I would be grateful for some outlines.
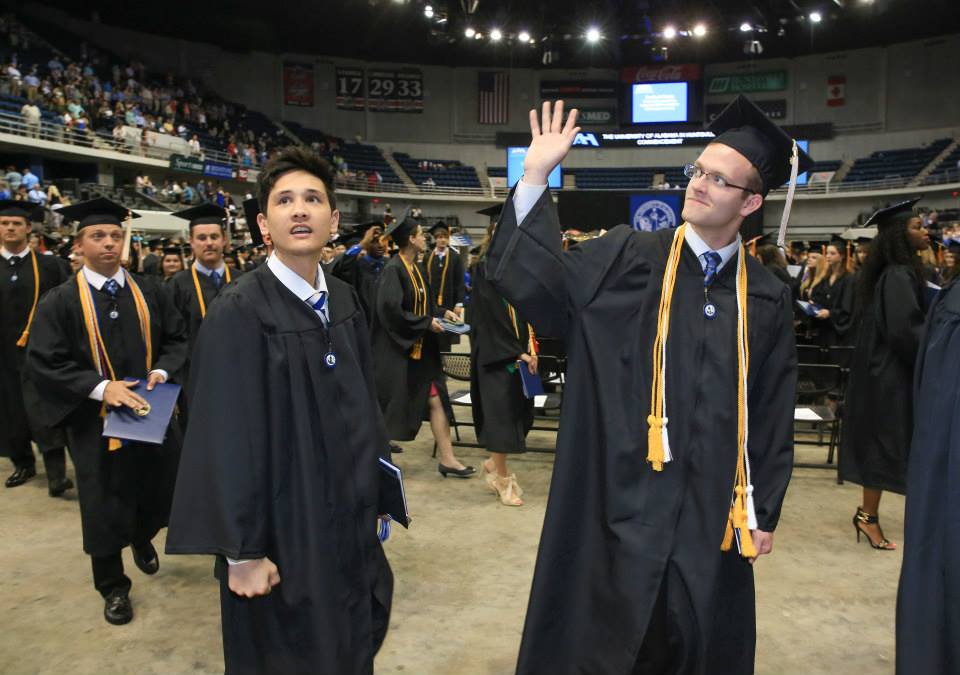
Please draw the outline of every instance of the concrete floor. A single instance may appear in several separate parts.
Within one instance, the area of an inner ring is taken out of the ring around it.
[[[375,665],[378,675],[509,675],[513,674],[552,465],[552,454],[529,453],[512,463],[525,490],[526,507],[510,508],[499,505],[480,480],[441,479],[429,455],[432,443],[426,426],[417,442],[408,444],[398,463],[404,468],[414,520],[411,530],[397,532],[385,547],[397,580],[391,629]],[[4,580],[0,597],[0,672],[13,674],[75,674],[222,673],[219,607],[210,558],[162,555],[160,573],[152,579],[141,575],[125,552],[136,617],[130,625],[115,628],[102,620],[102,601],[92,587],[88,559],[82,552],[76,492],[68,499],[50,499],[46,493],[45,478],[40,476],[23,487],[0,490],[0,568]],[[860,498],[857,486],[837,486],[831,471],[795,470],[773,553],[758,565],[758,675],[885,675],[894,673],[894,608],[901,553],[878,552],[855,542],[850,519]],[[882,509],[884,527],[889,538],[902,543],[903,498],[886,494]],[[823,461],[823,449],[800,449],[797,455],[809,461]],[[482,451],[462,448],[460,457],[478,466]],[[534,432],[530,444],[550,447],[550,436]]]

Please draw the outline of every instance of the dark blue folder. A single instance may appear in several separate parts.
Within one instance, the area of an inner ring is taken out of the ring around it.
[[[157,384],[152,391],[147,391],[145,380],[131,390],[146,400],[150,405],[150,412],[142,417],[126,406],[111,408],[106,415],[102,436],[128,441],[147,443],[159,445],[163,443],[181,389],[180,385],[169,383]]]
[[[389,515],[391,519],[406,528],[409,526],[410,519],[401,470],[395,464],[381,457],[379,463],[381,474],[378,511],[380,515]]]
[[[526,363],[521,360],[517,360],[517,367],[521,377],[524,395],[526,398],[531,399],[537,396],[546,394],[541,379],[538,374],[530,373],[529,369]]]

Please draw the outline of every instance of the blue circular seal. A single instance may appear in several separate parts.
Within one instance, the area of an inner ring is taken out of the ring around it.
[[[677,218],[674,209],[667,203],[658,199],[653,199],[640,204],[634,213],[633,222],[633,228],[640,231],[652,232],[662,229],[673,228],[677,226]]]
[[[324,357],[324,361],[326,366],[331,369],[335,367],[337,362],[336,355],[332,352],[327,352]]]
[[[704,316],[709,319],[713,319],[716,315],[717,311],[715,305],[709,302],[704,305],[703,310]]]

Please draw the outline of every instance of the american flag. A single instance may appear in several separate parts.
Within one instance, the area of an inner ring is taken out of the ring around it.
[[[509,74],[503,71],[489,72],[478,72],[478,92],[479,124],[507,124],[509,115]]]

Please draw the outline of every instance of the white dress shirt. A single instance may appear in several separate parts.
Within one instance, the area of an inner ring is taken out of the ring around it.
[[[103,285],[110,279],[116,281],[121,288],[125,286],[126,277],[121,267],[112,277],[108,278],[84,266],[82,272],[87,283],[98,290],[102,290]],[[103,401],[104,391],[110,380],[103,380],[94,388],[88,396],[88,398],[98,401]],[[160,369],[151,370],[149,374],[157,373],[161,374],[165,383],[169,378],[167,371]]]
[[[0,247],[0,254],[4,259],[8,261],[14,257],[21,259],[29,255],[29,247],[25,247],[20,253],[13,253],[9,251],[4,247]]]
[[[208,268],[200,263],[196,261],[193,264],[197,271],[209,277],[214,271],[220,274],[221,279],[225,281],[225,263],[221,262],[220,266],[214,270]]]

